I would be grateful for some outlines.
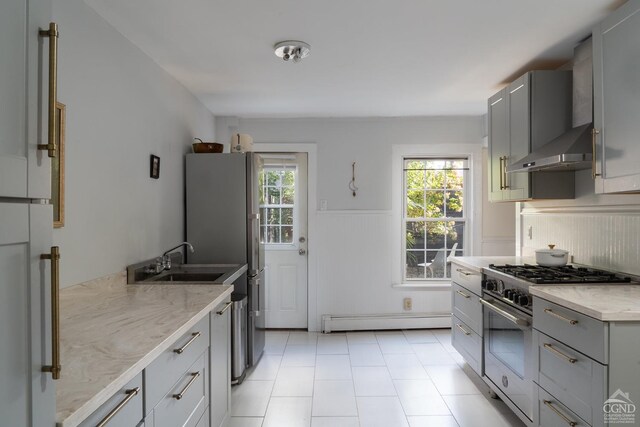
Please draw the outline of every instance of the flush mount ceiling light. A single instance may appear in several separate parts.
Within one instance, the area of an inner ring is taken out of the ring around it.
[[[289,40],[277,43],[274,47],[276,56],[281,57],[284,61],[288,61],[293,58],[293,62],[300,62],[300,60],[308,56],[310,52],[310,45],[301,41]]]

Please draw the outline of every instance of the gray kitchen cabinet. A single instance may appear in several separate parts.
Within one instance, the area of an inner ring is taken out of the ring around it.
[[[489,201],[514,201],[538,199],[574,198],[574,177],[572,172],[522,172],[506,173],[507,166],[521,159],[543,145],[571,128],[572,110],[572,77],[570,71],[532,71],[525,74],[491,97],[488,102],[489,144]]]
[[[640,122],[637,118],[640,114],[640,43],[640,0],[631,0],[611,14],[593,30],[594,68],[594,129],[597,133],[594,137],[595,172],[595,193],[640,192],[640,165],[637,161],[640,157],[640,145],[637,138],[640,133]]]
[[[481,294],[481,273],[470,270],[452,260],[452,306],[451,341],[454,348],[458,351],[473,370],[481,376],[483,375],[483,350],[482,346],[483,318],[482,306],[479,301]]]
[[[154,427],[195,427],[209,406],[209,369],[208,352],[207,350],[183,373],[179,379],[168,391],[153,410]]]
[[[0,425],[5,426],[53,426],[55,422],[55,383],[50,372],[42,372],[43,367],[52,364],[51,324],[51,261],[41,259],[41,254],[51,253],[53,215],[51,207],[42,199],[50,199],[50,163],[45,152],[37,151],[37,144],[41,143],[40,130],[47,131],[46,116],[40,115],[43,100],[38,89],[47,85],[47,50],[40,47],[42,42],[38,35],[40,27],[47,29],[51,18],[51,0],[1,0],[0,5],[0,103],[0,364]]]
[[[79,427],[111,426],[115,427],[120,426],[137,426],[142,422],[143,416],[143,384],[142,373],[140,373],[111,397],[98,409],[81,423]]]
[[[150,412],[167,392],[179,379],[183,377],[188,367],[192,365],[209,346],[209,319],[207,315],[192,327],[172,345],[147,366],[144,372],[146,388],[145,395],[145,409]]]
[[[509,156],[509,129],[507,99],[507,89],[504,88],[489,99],[488,104],[488,121],[489,143],[488,151],[489,161],[489,201],[502,201],[504,197],[504,185],[505,173],[503,165],[504,158]]]
[[[611,398],[637,405],[640,390],[640,321],[600,321],[558,304],[534,296],[533,306],[534,310],[533,322],[534,334],[534,384],[538,397],[534,402],[534,425],[544,427],[566,425],[573,421],[576,426],[609,427],[629,425],[620,419],[605,420],[607,408],[606,401]],[[613,417],[619,417],[611,410]]]
[[[226,298],[228,299],[222,303],[211,312],[210,317],[211,343],[210,341],[210,383],[211,393],[210,416],[210,423],[211,427],[219,427],[225,424],[228,420],[230,412],[231,398],[231,352],[230,354],[231,328],[230,311],[231,303],[230,298]]]

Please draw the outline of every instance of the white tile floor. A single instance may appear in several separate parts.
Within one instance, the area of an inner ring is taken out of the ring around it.
[[[503,403],[488,397],[486,385],[473,374],[450,343],[450,331],[446,329],[434,330],[388,331],[322,334],[293,331],[269,331],[267,335],[265,353],[256,367],[248,373],[246,380],[240,385],[232,388],[232,415],[229,427],[493,427],[524,426]]]

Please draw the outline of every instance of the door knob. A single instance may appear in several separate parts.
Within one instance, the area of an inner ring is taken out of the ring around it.
[[[304,249],[299,249],[299,255],[304,255],[306,254],[306,250]]]
[[[306,241],[305,237],[300,237],[299,240],[300,243],[304,243]]]

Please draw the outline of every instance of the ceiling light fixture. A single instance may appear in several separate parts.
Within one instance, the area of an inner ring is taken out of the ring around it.
[[[291,59],[296,63],[301,61],[301,60],[309,55],[310,51],[310,45],[301,41],[290,40],[277,43],[274,47],[276,56],[281,57],[284,61],[288,61]]]

